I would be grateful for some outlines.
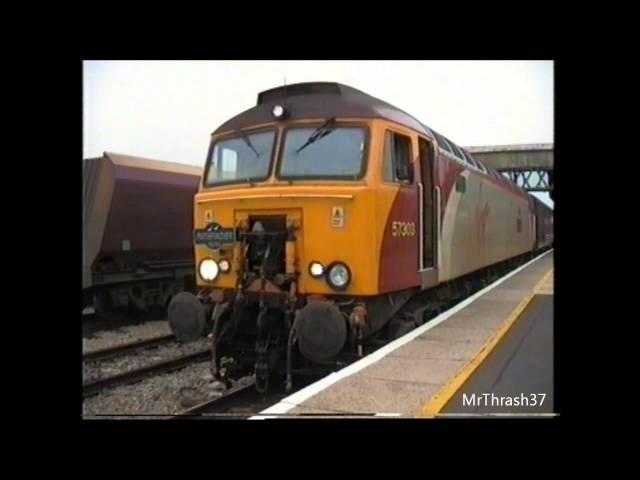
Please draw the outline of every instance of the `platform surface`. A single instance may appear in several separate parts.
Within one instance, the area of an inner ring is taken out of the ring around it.
[[[473,414],[513,413],[518,414],[554,414],[553,391],[553,294],[537,294],[525,311],[497,346],[442,410],[443,416],[468,413]]]

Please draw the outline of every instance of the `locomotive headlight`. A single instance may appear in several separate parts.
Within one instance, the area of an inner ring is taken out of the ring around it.
[[[272,110],[272,113],[275,118],[280,119],[284,116],[285,112],[284,106],[280,105],[275,105]]]
[[[230,268],[230,264],[228,260],[224,259],[222,259],[218,264],[220,271],[222,271],[224,273],[228,272]]]
[[[218,275],[220,270],[218,264],[213,259],[207,258],[202,261],[199,266],[198,270],[201,278],[206,281],[213,281]]]
[[[345,264],[341,263],[336,263],[331,266],[328,269],[327,281],[331,287],[337,290],[341,290],[345,288],[349,283],[351,279],[351,273],[349,269]]]
[[[317,278],[321,277],[324,273],[324,268],[322,264],[318,262],[311,262],[309,266],[309,272],[312,277]]]

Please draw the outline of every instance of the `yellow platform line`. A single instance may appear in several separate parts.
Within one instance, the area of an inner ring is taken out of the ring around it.
[[[466,381],[481,364],[488,355],[494,350],[498,343],[506,334],[535,296],[552,276],[553,272],[552,267],[535,286],[532,290],[518,305],[511,313],[496,333],[485,344],[480,351],[451,378],[423,407],[418,417],[434,418]]]
[[[537,293],[540,294],[553,294],[554,290],[554,283],[553,276],[549,277],[547,280],[542,286]]]

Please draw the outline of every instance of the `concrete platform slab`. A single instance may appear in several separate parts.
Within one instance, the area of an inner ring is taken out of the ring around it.
[[[484,300],[489,303],[493,303],[518,302],[522,298],[522,294],[523,290],[529,290],[531,281],[530,279],[525,279],[524,286],[511,288],[507,289],[501,289],[497,292],[491,292],[487,294]],[[539,276],[535,276],[534,278],[539,278]]]
[[[455,327],[451,327],[446,324],[438,325],[420,337],[434,341],[453,342],[469,342],[482,343],[486,342],[495,331],[495,328],[477,328],[472,320],[468,319],[466,326]]]
[[[447,380],[452,374],[464,365],[464,360],[446,360],[434,359],[430,360],[422,359],[418,360],[410,358],[398,357],[388,357],[382,362],[378,362],[360,372],[359,376],[366,379],[387,380],[391,381],[396,380],[401,380],[405,382],[437,384],[440,384]]]
[[[446,326],[454,328],[464,328],[471,323],[474,327],[481,328],[488,328],[493,329],[497,328],[512,311],[517,302],[513,301],[495,301],[491,302],[482,302],[464,309],[446,322]]]
[[[363,413],[399,413],[405,416],[413,416],[423,403],[427,401],[437,390],[439,386],[401,381],[391,381],[357,377],[350,377],[342,382],[333,385],[324,391],[305,402],[304,407],[324,410]]]
[[[482,347],[482,343],[466,342],[458,342],[454,347],[453,342],[436,341],[419,337],[411,342],[401,347],[389,354],[389,356],[410,358],[416,360],[421,359],[430,360],[434,359],[445,360],[464,360],[475,351]]]

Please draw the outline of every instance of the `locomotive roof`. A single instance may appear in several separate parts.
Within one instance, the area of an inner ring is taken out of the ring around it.
[[[334,82],[305,82],[272,88],[259,93],[256,105],[230,119],[217,128],[213,135],[273,122],[272,108],[279,103],[287,109],[287,120],[296,120],[338,117],[347,118],[381,118],[407,127],[434,139],[436,143],[460,161],[472,166],[468,159],[463,159],[462,149],[469,156],[469,152],[459,147],[445,137],[427,126],[408,113],[386,102],[350,86]],[[522,188],[500,174],[500,178],[526,193]],[[483,165],[487,171],[492,170]]]
[[[258,94],[257,105],[235,116],[216,129],[213,134],[244,128],[273,121],[272,110],[274,105],[281,104],[287,108],[289,120],[337,117],[370,118],[382,118],[405,126],[434,138],[433,131],[412,116],[396,107],[386,102],[354,88],[343,84],[331,82],[309,82],[283,86],[264,91]]]

